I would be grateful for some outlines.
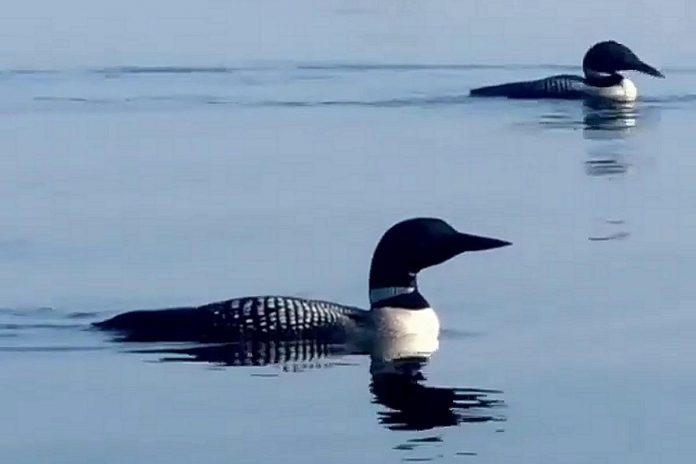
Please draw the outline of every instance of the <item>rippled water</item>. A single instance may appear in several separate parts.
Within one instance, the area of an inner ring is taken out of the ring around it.
[[[691,129],[696,121],[695,67],[664,65],[665,81],[635,76],[642,99],[629,107],[601,107],[570,101],[513,101],[469,98],[467,90],[477,85],[580,70],[572,66],[462,63],[440,52],[434,61],[240,61],[224,66],[122,66],[0,70],[0,224],[0,407],[7,419],[0,423],[0,454],[12,463],[137,462],[412,462],[682,462],[695,452],[688,398],[696,383],[691,367],[696,289],[693,284],[696,176]],[[233,345],[122,344],[89,329],[89,323],[126,309],[194,305],[236,296],[272,293],[327,299],[365,307],[368,263],[377,238],[394,221],[417,215],[444,217],[460,230],[513,241],[512,248],[464,255],[421,274],[422,291],[437,309],[445,329],[432,358],[386,361],[390,347],[371,353],[313,343]]]
[[[457,105],[478,102],[468,96],[468,89],[489,80],[498,81],[524,79],[560,73],[582,73],[578,66],[544,65],[390,64],[360,63],[309,63],[276,62],[235,67],[129,66],[94,69],[76,69],[69,71],[47,70],[9,70],[0,74],[4,87],[0,90],[4,103],[4,111],[49,111],[53,109],[67,110],[66,104],[71,103],[75,109],[105,110],[128,109],[152,110],[189,108],[204,105],[283,108],[336,106],[379,107],[427,107]],[[654,104],[673,105],[687,104],[696,99],[696,94],[683,92],[680,84],[694,78],[696,68],[684,67],[663,68],[673,82],[641,82],[641,86],[656,92],[645,96],[643,100]]]

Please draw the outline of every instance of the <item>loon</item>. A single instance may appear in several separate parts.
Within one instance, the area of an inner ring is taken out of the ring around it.
[[[537,80],[516,82],[477,88],[470,91],[470,96],[485,96],[504,97],[516,99],[542,99],[546,98],[565,99],[575,99],[594,98],[618,102],[631,102],[637,99],[637,88],[631,80],[621,75],[618,71],[635,70],[655,77],[664,78],[663,73],[642,61],[626,46],[615,41],[603,41],[595,44],[588,50],[583,59],[584,76],[566,74],[556,75]]]
[[[156,342],[182,341],[212,343],[246,341],[273,341],[314,339],[332,343],[341,343],[358,339],[368,340],[377,336],[399,337],[426,333],[431,341],[424,345],[435,345],[439,331],[439,320],[428,302],[419,292],[416,278],[419,271],[444,262],[464,252],[484,250],[507,246],[511,242],[458,232],[444,220],[435,218],[413,218],[399,222],[387,230],[379,241],[373,254],[369,276],[370,311],[326,301],[280,296],[262,296],[244,297],[193,307],[130,311],[93,324],[96,328],[117,333],[121,341]],[[426,352],[432,346],[424,346]]]

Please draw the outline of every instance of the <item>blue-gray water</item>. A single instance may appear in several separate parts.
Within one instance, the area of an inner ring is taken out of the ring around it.
[[[574,71],[588,39],[572,40],[575,56],[547,65],[561,55],[556,43],[543,58],[531,59],[528,48],[545,44],[528,38],[515,45],[520,61],[506,44],[491,62],[497,44],[471,46],[478,54],[462,56],[463,44],[443,49],[454,30],[430,25],[432,52],[412,41],[414,11],[398,14],[400,37],[371,35],[373,19],[362,19],[357,34],[385,53],[386,59],[351,35],[352,52],[330,60],[330,50],[345,50],[327,23],[307,36],[333,38],[306,48],[265,38],[259,55],[245,42],[231,56],[179,62],[165,53],[134,54],[135,42],[113,58],[92,59],[98,45],[80,44],[85,59],[23,61],[1,49],[6,66],[0,73],[0,406],[0,454],[12,463],[367,462],[419,461],[499,463],[684,462],[696,453],[690,398],[696,379],[690,367],[694,355],[696,231],[696,162],[693,157],[696,63],[679,61],[666,32],[658,44],[624,39],[643,58],[665,70],[665,81],[632,75],[643,97],[634,107],[620,110],[587,107],[580,102],[521,102],[468,98],[468,90],[476,85]],[[466,254],[420,275],[422,291],[437,309],[444,327],[440,347],[424,370],[427,386],[473,388],[492,403],[461,411],[459,425],[431,424],[423,430],[394,430],[394,412],[370,391],[370,357],[334,352],[260,367],[224,367],[224,363],[160,362],[194,358],[143,345],[125,346],[84,328],[91,322],[121,310],[204,303],[236,296],[272,293],[322,298],[365,307],[368,263],[379,235],[393,222],[415,215],[444,217],[460,230],[511,240],[515,246],[489,252]],[[680,21],[671,16],[661,21],[678,33]],[[439,12],[435,24],[450,23]],[[353,18],[364,10],[340,13]]]

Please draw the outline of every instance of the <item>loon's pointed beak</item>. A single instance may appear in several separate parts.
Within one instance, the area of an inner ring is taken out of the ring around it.
[[[630,69],[635,70],[649,75],[660,78],[666,78],[660,71],[644,62],[638,59],[633,64],[632,62]]]
[[[507,241],[486,237],[460,233],[458,237],[458,241],[462,252],[469,251],[479,251],[503,247],[513,244]]]

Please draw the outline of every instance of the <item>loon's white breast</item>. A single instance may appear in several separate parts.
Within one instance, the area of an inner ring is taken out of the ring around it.
[[[387,361],[408,357],[428,357],[439,348],[439,338],[440,324],[436,312],[430,307],[419,309],[409,309],[393,307],[378,307],[370,310],[376,333],[373,339],[373,348],[380,352],[380,360]]]
[[[616,85],[607,87],[597,87],[589,85],[585,85],[585,92],[591,97],[599,98],[621,102],[632,102],[636,100],[638,92],[634,83],[628,78],[624,77],[620,83]]]
[[[376,331],[380,336],[391,337],[402,337],[410,335],[415,335],[438,338],[440,327],[439,320],[435,311],[431,307],[420,309],[408,309],[392,307],[378,307],[371,310],[371,315]]]

